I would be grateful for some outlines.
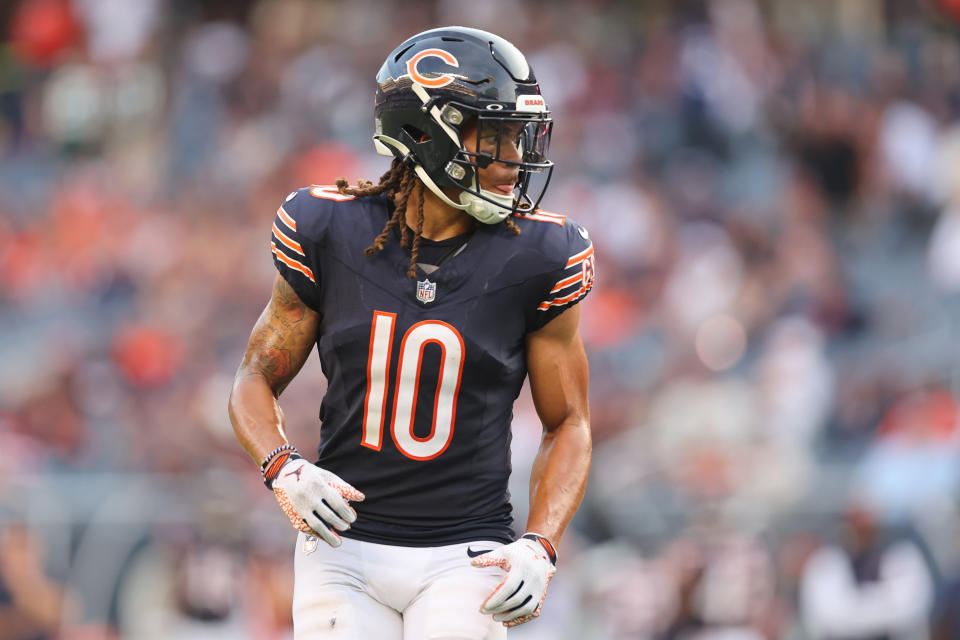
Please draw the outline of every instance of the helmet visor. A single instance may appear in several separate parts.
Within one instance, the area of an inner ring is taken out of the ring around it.
[[[553,165],[548,159],[548,152],[553,123],[548,117],[525,115],[502,115],[492,116],[481,112],[478,117],[476,149],[467,149],[481,168],[485,168],[495,161],[511,166],[519,166],[521,170],[539,172]]]

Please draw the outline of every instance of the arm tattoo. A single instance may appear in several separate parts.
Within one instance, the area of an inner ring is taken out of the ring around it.
[[[258,320],[251,335],[245,356],[238,372],[237,376],[259,375],[265,378],[276,396],[280,395],[305,362],[316,339],[316,314],[306,306],[288,283],[282,278],[278,277],[269,303]]]

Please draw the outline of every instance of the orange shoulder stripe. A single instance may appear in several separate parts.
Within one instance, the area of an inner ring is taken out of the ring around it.
[[[278,259],[289,267],[302,273],[313,282],[316,282],[312,271],[307,267],[298,261],[288,257],[280,251],[279,251],[274,243],[271,243],[271,248],[273,253]]]
[[[275,223],[272,227],[274,236],[283,244],[293,251],[305,257],[305,254],[300,244],[287,236],[281,231],[279,229]]]
[[[280,206],[277,211],[277,214],[285,225],[289,227],[291,230],[296,231],[297,227],[296,221],[283,209],[283,206]]]
[[[557,306],[569,303],[583,296],[592,288],[593,284],[591,281],[588,285],[582,286],[575,292],[565,297],[543,302],[538,305],[538,310],[546,310],[553,306]]]
[[[555,293],[574,284],[583,279],[582,273],[577,273],[577,274],[561,280],[554,286],[550,293]]]
[[[586,258],[595,253],[592,242],[588,248],[573,256],[569,259],[566,265],[566,269],[567,268],[571,267],[581,262]]]

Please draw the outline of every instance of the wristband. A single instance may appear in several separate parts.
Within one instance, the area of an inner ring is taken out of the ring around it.
[[[261,473],[266,487],[272,490],[272,485],[285,463],[292,459],[299,459],[301,457],[294,446],[289,444],[284,444],[272,451],[264,460],[261,464]]]
[[[543,535],[531,532],[529,532],[522,535],[521,538],[530,539],[539,542],[541,546],[545,549],[552,564],[555,566],[557,562],[557,553],[555,548],[551,541]]]

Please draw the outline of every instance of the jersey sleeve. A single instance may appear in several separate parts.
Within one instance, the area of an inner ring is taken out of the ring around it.
[[[320,302],[320,253],[319,248],[322,238],[322,232],[318,232],[315,216],[307,208],[311,204],[309,194],[304,193],[307,189],[301,189],[290,194],[277,211],[274,219],[270,244],[274,264],[279,273],[294,290],[304,303],[319,312]]]
[[[586,229],[568,218],[566,226],[566,242],[559,247],[566,259],[543,279],[547,286],[540,296],[534,313],[532,331],[541,328],[564,311],[581,301],[593,287],[596,274],[594,250],[593,244]]]

